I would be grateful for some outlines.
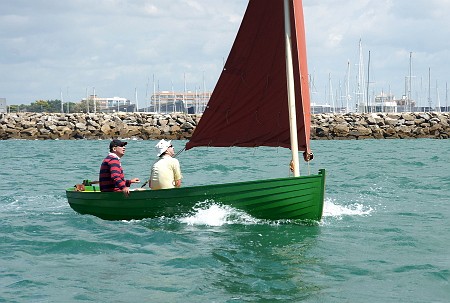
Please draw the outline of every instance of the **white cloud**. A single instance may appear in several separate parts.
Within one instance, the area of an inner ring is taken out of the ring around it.
[[[212,89],[233,42],[248,1],[244,0],[213,1],[209,0],[103,0],[99,1],[81,0],[0,1],[0,69],[4,78],[0,82],[0,97],[6,97],[9,103],[29,103],[38,99],[58,99],[61,87],[68,95],[64,99],[76,101],[84,97],[87,89],[96,88],[97,94],[104,96],[120,96],[133,99],[135,87],[141,96],[151,89],[153,74],[162,89],[183,89],[185,74],[189,89],[196,89],[206,83],[207,89]],[[415,82],[425,81],[431,68],[433,86],[437,80],[442,89],[448,79],[449,37],[450,25],[450,0],[421,0],[415,1],[395,0],[327,0],[321,1],[303,0],[306,23],[309,71],[314,75],[317,92],[314,96],[318,102],[325,101],[329,73],[334,90],[344,83],[348,60],[350,60],[352,87],[358,61],[358,41],[362,38],[365,69],[367,67],[368,51],[371,50],[371,88],[375,93],[391,89],[397,97],[403,94],[405,77],[409,67],[409,53],[413,52],[413,70]]]
[[[153,15],[157,15],[158,11],[157,7],[151,4],[147,3],[148,4],[144,4],[144,8],[143,11],[147,14],[151,16]]]

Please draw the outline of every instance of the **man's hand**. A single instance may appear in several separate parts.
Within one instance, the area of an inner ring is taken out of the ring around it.
[[[131,183],[140,183],[140,179],[138,178],[133,178],[132,180],[131,178]]]
[[[129,187],[125,187],[122,189],[122,193],[123,192],[125,196],[128,196],[130,192],[130,188]]]

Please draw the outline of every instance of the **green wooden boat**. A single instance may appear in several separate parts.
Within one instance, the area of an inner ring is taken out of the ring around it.
[[[76,211],[82,214],[91,214],[107,220],[138,219],[163,216],[169,217],[187,214],[197,205],[206,201],[228,205],[240,209],[257,218],[268,219],[303,219],[320,220],[322,216],[325,187],[325,170],[321,169],[317,175],[299,176],[299,151],[303,151],[303,157],[307,162],[313,158],[310,148],[310,100],[306,54],[303,8],[301,0],[250,0],[239,30],[225,65],[203,115],[186,147],[186,151],[197,146],[220,147],[251,147],[264,146],[289,148],[292,152],[292,165],[293,177],[190,187],[154,191],[150,190],[134,191],[126,198],[122,193],[101,192],[94,186],[88,186],[86,191],[80,192],[72,188],[66,191],[70,206]]]
[[[227,205],[242,210],[256,218],[267,219],[305,219],[320,220],[322,216],[323,198],[325,182],[325,171],[321,170],[318,175],[305,176],[301,177],[264,180],[235,183],[189,187],[164,190],[146,190],[132,191],[127,198],[120,192],[100,192],[98,186],[86,186],[86,191],[77,191],[73,188],[67,190],[67,196],[71,207],[80,214],[90,214],[108,220],[127,220],[160,217],[172,217],[188,215],[197,205],[207,206],[213,203]]]

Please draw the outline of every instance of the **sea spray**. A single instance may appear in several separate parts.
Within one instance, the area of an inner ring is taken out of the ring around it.
[[[324,204],[323,217],[332,217],[340,219],[344,216],[366,216],[371,214],[374,210],[372,207],[358,203],[354,203],[346,205],[342,205],[330,198],[326,198]]]
[[[254,218],[242,211],[233,208],[229,206],[222,205],[215,203],[211,203],[206,201],[200,203],[194,208],[194,212],[188,216],[179,218],[179,222],[185,223],[189,225],[198,225],[217,226],[221,226],[227,224],[256,224],[259,220]]]

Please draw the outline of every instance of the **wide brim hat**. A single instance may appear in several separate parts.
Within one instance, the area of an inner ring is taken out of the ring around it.
[[[171,145],[171,140],[167,141],[163,139],[162,138],[155,146],[155,148],[157,152],[157,156],[160,157],[163,153],[167,151],[167,150],[172,144]]]

